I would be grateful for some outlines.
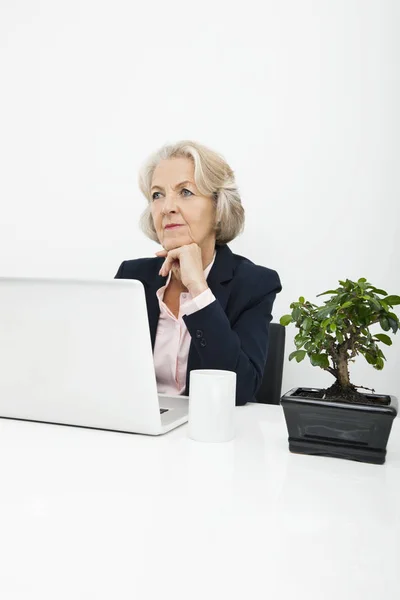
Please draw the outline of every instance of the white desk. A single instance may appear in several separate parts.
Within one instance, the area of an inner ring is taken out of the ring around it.
[[[0,599],[104,600],[172,598],[178,600],[273,599],[398,600],[400,596],[400,421],[395,419],[385,466],[377,466],[340,460],[290,454],[287,447],[287,434],[281,407],[251,404],[237,409],[238,434],[234,443],[210,445],[188,441],[185,426],[158,438],[11,421],[0,419]]]

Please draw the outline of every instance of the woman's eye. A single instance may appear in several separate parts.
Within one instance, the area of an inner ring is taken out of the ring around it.
[[[159,192],[156,192],[152,194],[152,199],[154,200],[158,199],[157,194],[159,194]]]
[[[183,188],[181,192],[182,194],[186,196],[191,195],[193,195],[193,193],[189,190],[185,188]],[[185,192],[189,193],[187,194],[183,193]]]

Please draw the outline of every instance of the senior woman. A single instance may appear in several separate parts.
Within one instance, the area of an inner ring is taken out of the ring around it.
[[[217,369],[234,371],[237,375],[236,405],[242,405],[253,399],[261,383],[267,355],[268,331],[273,303],[281,287],[278,275],[275,271],[253,264],[250,260],[232,253],[227,244],[243,230],[244,212],[232,170],[221,156],[204,146],[192,141],[182,141],[172,145],[167,145],[151,156],[142,168],[139,177],[139,186],[149,203],[141,219],[142,229],[151,239],[160,243],[163,249],[156,253],[157,257],[123,261],[115,277],[141,280],[145,289],[148,315],[158,392],[174,395],[188,394],[190,371],[196,369]]]

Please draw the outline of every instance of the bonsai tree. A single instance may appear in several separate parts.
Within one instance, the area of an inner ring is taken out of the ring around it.
[[[357,355],[362,354],[368,363],[378,370],[383,369],[385,357],[379,344],[392,345],[392,340],[387,333],[372,333],[370,327],[378,323],[383,332],[397,332],[399,328],[399,319],[392,310],[393,306],[400,304],[400,295],[388,295],[386,291],[376,288],[364,278],[360,278],[356,283],[348,279],[339,282],[340,286],[336,289],[324,292],[318,296],[330,294],[330,298],[325,301],[323,306],[317,306],[301,297],[290,305],[292,313],[281,317],[280,322],[284,327],[293,322],[299,330],[294,339],[296,350],[290,354],[289,359],[301,362],[307,354],[313,366],[317,366],[330,373],[335,379],[334,384],[325,391],[325,398],[339,398],[354,402],[365,402],[365,398],[356,390],[364,386],[355,386],[350,382],[349,371],[349,363],[353,362]]]

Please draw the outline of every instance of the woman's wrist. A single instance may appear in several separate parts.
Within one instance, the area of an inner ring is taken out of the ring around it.
[[[208,289],[208,285],[205,279],[202,281],[194,282],[190,284],[187,288],[192,297],[193,298],[194,298],[202,293]]]

